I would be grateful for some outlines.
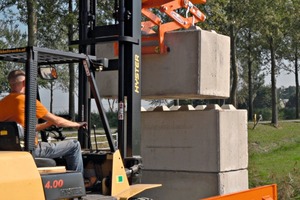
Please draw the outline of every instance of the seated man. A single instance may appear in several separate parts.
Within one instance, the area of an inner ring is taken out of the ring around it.
[[[18,123],[24,127],[25,123],[25,73],[21,70],[15,70],[10,72],[8,76],[8,80],[11,90],[10,94],[3,98],[0,102],[0,121],[14,121]],[[81,152],[81,147],[78,141],[71,140],[67,140],[54,143],[40,142],[36,141],[36,147],[33,153],[35,157],[53,158],[64,157],[67,163],[67,169],[72,170],[83,173],[83,164]],[[50,113],[37,99],[36,104],[36,117],[46,120],[46,123],[37,124],[36,131],[42,130],[52,125],[55,125],[61,127],[68,127],[79,128],[86,125],[86,123],[81,123],[73,122]]]

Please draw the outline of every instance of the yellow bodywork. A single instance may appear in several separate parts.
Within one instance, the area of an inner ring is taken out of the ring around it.
[[[45,200],[44,193],[41,178],[34,161],[30,153],[26,152],[5,152],[1,151],[0,154],[0,199],[15,200]]]
[[[121,156],[119,150],[113,153],[112,183],[112,188],[111,195],[121,200],[126,200],[138,194],[147,189],[149,189],[162,186],[160,185],[162,184],[141,184],[129,185],[128,179],[126,175],[126,173]]]
[[[2,151],[0,154],[0,199],[15,200],[45,200],[43,187],[39,171],[35,164],[34,160],[30,153],[26,152],[16,152]],[[144,190],[162,186],[160,184],[141,184],[129,185],[122,159],[122,158],[118,149],[112,156],[112,188],[111,195],[115,197],[120,200],[127,200],[132,197],[140,193]]]

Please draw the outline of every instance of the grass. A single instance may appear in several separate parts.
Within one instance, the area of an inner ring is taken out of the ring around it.
[[[300,122],[280,122],[279,127],[276,128],[269,124],[259,124],[253,131],[251,123],[249,126],[248,133],[249,151],[249,187],[254,187],[267,184],[276,183],[278,187],[278,199],[285,200],[300,199]]]

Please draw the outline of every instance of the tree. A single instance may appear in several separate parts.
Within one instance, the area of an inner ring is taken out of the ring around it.
[[[272,86],[262,86],[257,92],[257,96],[255,98],[253,104],[254,102],[254,107],[258,109],[270,108],[272,104],[271,87]]]
[[[264,80],[265,74],[261,72],[261,46],[260,35],[258,32],[257,22],[258,20],[256,16],[257,8],[255,0],[250,1],[245,1],[244,3],[248,7],[243,13],[245,19],[244,24],[239,32],[237,36],[237,49],[238,61],[240,65],[239,72],[241,89],[238,95],[238,101],[239,105],[245,105],[248,110],[248,120],[252,119],[254,107],[253,105],[253,101],[256,95],[257,90],[264,84]]]
[[[276,0],[274,1],[256,1],[257,7],[261,8],[257,14],[261,21],[260,25],[259,30],[261,37],[265,39],[263,44],[265,59],[265,63],[269,65],[271,69],[271,73],[272,107],[272,119],[271,121],[277,128],[278,124],[278,118],[277,97],[276,80],[276,76],[279,72],[279,67],[281,63],[282,59],[278,53],[278,49],[283,45],[283,39],[285,34],[284,23],[286,13],[285,6],[285,1],[281,0]]]
[[[36,14],[37,6],[36,1],[32,0],[27,0],[27,15],[28,33],[28,46],[36,46],[37,42],[37,12]]]
[[[252,9],[251,11],[252,1],[246,0],[241,1],[239,0],[231,0],[213,1],[213,0],[208,2],[205,6],[205,10],[208,16],[207,22],[203,24],[205,24],[205,29],[212,29],[222,34],[229,35],[230,37],[230,42],[231,64],[231,80],[230,103],[237,107],[237,99],[237,95],[239,83],[238,53],[238,41],[242,41],[238,38],[241,36],[241,32],[250,24],[250,19],[254,14]],[[248,30],[252,30],[249,27]]]
[[[20,46],[25,46],[27,41],[27,35],[23,33],[14,25],[12,21],[8,21],[10,22],[0,20],[0,25],[1,29],[0,34],[0,48],[14,48]],[[9,92],[9,87],[7,81],[7,75],[10,71],[14,69],[18,69],[23,67],[24,66],[19,64],[8,62],[0,62],[1,69],[0,72],[0,82],[1,86],[0,90],[0,94],[3,93]]]
[[[285,45],[284,44],[280,50],[280,54],[283,55],[283,56],[286,61],[284,66],[284,70],[288,71],[290,73],[294,73],[295,77],[296,94],[294,96],[295,99],[292,101],[296,102],[295,107],[296,105],[295,114],[296,119],[299,119],[299,86],[298,65],[300,42],[300,34],[298,30],[300,29],[300,22],[299,17],[300,13],[299,8],[300,10],[300,2],[298,1],[291,0],[286,3],[286,8],[289,14],[290,15],[286,16],[285,25],[287,32],[287,34],[284,41]]]
[[[73,9],[74,2],[71,0],[56,0],[51,2],[47,1],[38,1],[36,7],[37,5],[37,26],[38,30],[37,32],[38,46],[56,49],[74,51],[73,47],[68,47],[69,42],[74,39],[74,33],[77,29],[76,16],[76,10]],[[75,117],[75,102],[74,97],[75,93],[74,91],[76,86],[75,81],[75,67],[73,63],[68,67],[65,65],[57,66],[59,73],[60,78],[53,82],[41,86],[53,90],[57,88],[64,91],[69,91],[69,112],[73,120]],[[22,13],[26,11],[22,11]],[[55,83],[55,87],[53,87]]]

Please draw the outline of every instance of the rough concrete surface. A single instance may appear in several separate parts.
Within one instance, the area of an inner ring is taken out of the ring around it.
[[[185,172],[179,171],[161,171],[143,170],[142,183],[161,183],[162,187],[147,190],[140,195],[145,196],[153,199],[162,200],[199,200],[203,198],[236,192],[248,189],[248,170],[244,170],[232,171],[227,172],[215,173]]]
[[[142,112],[141,139],[141,155],[143,159],[144,168],[151,170],[175,170],[202,172],[220,172],[234,170],[244,169],[248,167],[247,123],[247,114],[246,110],[214,110],[166,111],[150,111]]]
[[[166,33],[165,40],[166,45],[170,47],[170,52],[162,55],[158,54],[148,55],[143,55],[141,60],[142,72],[142,99],[149,99],[174,98],[185,99],[192,98],[203,99],[228,98],[230,91],[230,41],[229,37],[208,31],[200,30],[186,30],[184,31],[179,31]],[[117,84],[118,76],[117,71],[104,71],[96,74],[97,85],[101,92],[102,97],[112,98],[116,98],[118,93],[118,88]],[[112,42],[104,44],[98,44],[96,53],[98,58],[106,57],[110,59],[115,58],[113,44]]]

